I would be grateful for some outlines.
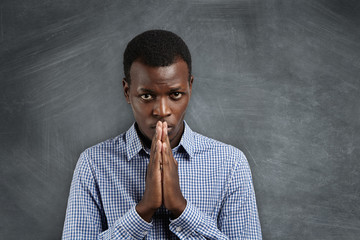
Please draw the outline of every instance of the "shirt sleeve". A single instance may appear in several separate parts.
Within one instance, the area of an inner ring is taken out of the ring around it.
[[[183,213],[176,219],[171,221],[170,226],[170,230],[181,239],[236,239],[257,240],[262,239],[261,229],[258,214],[256,203],[255,194],[253,186],[251,172],[247,161],[245,155],[241,154],[240,162],[238,161],[227,184],[227,192],[221,204],[221,209],[218,217],[215,219],[197,209],[191,202],[187,201],[187,205]]]
[[[153,224],[147,222],[140,217],[136,211],[134,206],[129,209],[127,213],[120,218],[109,229],[101,200],[101,197],[98,185],[96,181],[95,175],[90,166],[86,153],[82,153],[76,167],[71,185],[63,231],[62,239],[118,239],[143,239],[151,228],[152,228]]]

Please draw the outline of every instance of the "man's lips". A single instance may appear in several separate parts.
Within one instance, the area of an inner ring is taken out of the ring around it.
[[[168,131],[169,134],[173,128],[173,125],[168,125],[168,129],[167,127]],[[153,130],[157,129],[156,128],[156,123],[155,125],[151,125],[150,128]]]
[[[174,126],[168,125],[168,129],[172,129],[173,127]],[[150,127],[151,129],[155,129],[156,127],[156,125]]]

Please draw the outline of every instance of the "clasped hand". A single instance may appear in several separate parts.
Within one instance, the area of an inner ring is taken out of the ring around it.
[[[186,201],[183,196],[179,185],[178,164],[174,158],[172,152],[170,142],[168,135],[168,130],[167,123],[159,121],[156,126],[156,132],[152,140],[149,164],[148,165],[146,177],[145,190],[143,197],[136,207],[136,210],[143,219],[150,222],[153,215],[157,209],[163,205],[167,209],[172,212],[174,219],[181,215],[186,206]]]

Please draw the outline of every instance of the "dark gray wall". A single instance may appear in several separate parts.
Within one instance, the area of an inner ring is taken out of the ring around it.
[[[131,110],[124,100],[122,92],[122,53],[127,42],[137,34],[145,30],[156,28],[171,30],[183,37],[192,52],[195,83],[187,120],[194,130],[242,149],[247,156],[252,169],[264,239],[359,239],[360,231],[360,93],[360,2],[355,0],[328,0],[296,1],[253,0],[231,1],[226,0],[196,1],[69,1],[1,0],[0,5],[0,205],[0,239],[60,239],[72,174],[79,154],[87,147],[125,131],[133,121]]]

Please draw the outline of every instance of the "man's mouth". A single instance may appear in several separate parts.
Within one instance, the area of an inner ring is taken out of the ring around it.
[[[171,130],[172,131],[173,130],[173,126],[172,125],[168,125],[168,129],[167,127],[168,131],[169,135]],[[151,125],[150,128],[153,130],[157,129],[156,128],[156,123],[155,125]]]

